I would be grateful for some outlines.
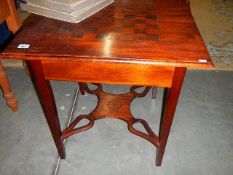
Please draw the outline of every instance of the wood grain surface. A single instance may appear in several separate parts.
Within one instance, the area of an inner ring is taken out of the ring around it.
[[[78,24],[73,24],[43,17],[35,15],[32,15],[25,23],[23,28],[11,43],[1,55],[1,57],[6,58],[26,59],[35,60],[74,60],[85,59],[93,61],[118,62],[122,62],[139,64],[141,63],[145,64],[171,66],[201,68],[212,68],[213,65],[206,48],[197,28],[190,11],[190,8],[184,0],[136,0],[117,0],[112,4],[89,18]],[[20,43],[30,44],[30,48],[26,49],[16,49]]]
[[[63,61],[54,61],[51,60],[47,61],[42,61],[42,65],[44,73],[46,79],[51,80],[61,80],[83,82],[88,82],[114,84],[140,85],[156,86],[165,87],[171,87],[172,80],[174,71],[174,67],[157,66],[146,64],[140,64],[138,65],[134,64],[120,63],[122,64],[116,63],[110,63],[100,62],[76,61],[69,61],[71,62]]]

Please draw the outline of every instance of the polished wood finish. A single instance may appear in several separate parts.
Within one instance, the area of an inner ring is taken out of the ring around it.
[[[109,62],[109,63],[98,61],[99,62],[81,61],[83,60],[77,61],[73,61],[69,62],[63,61],[52,61],[42,61],[43,68],[46,79],[61,80],[71,81],[86,82],[93,82],[98,83],[98,82],[114,84],[142,85],[154,86],[167,87],[171,86],[174,69],[174,67],[164,67],[146,64],[142,64],[114,63]],[[136,76],[131,72],[137,72],[137,76]],[[74,69],[75,66],[79,69]]]
[[[136,86],[132,86],[129,93],[117,95],[104,92],[101,84],[97,84],[96,83],[97,87],[94,91],[89,89],[87,84],[84,84],[85,91],[91,94],[95,94],[98,99],[98,104],[94,111],[89,114],[85,115],[81,115],[76,118],[62,133],[62,138],[63,140],[75,134],[79,133],[88,129],[92,128],[94,124],[94,121],[99,119],[106,118],[114,118],[119,119],[124,121],[128,124],[128,128],[130,132],[136,135],[145,139],[150,142],[157,147],[159,147],[159,141],[157,136],[149,126],[146,121],[142,119],[134,118],[130,110],[130,105],[134,98],[139,97],[144,97],[150,89],[150,87],[146,87],[143,92],[139,93],[134,90],[140,87]],[[145,133],[134,128],[133,125],[140,122],[145,129],[147,133]],[[89,120],[89,123],[83,126],[76,128],[76,126],[83,119]]]
[[[176,68],[174,74],[172,85],[172,87],[167,89],[164,94],[164,99],[163,103],[161,121],[160,126],[159,137],[159,141],[160,145],[158,149],[157,148],[156,161],[156,165],[159,166],[161,165],[165,149],[170,131],[172,124],[173,119],[176,109],[176,107],[179,97],[182,86],[186,71],[186,68]]]
[[[51,86],[48,80],[45,79],[40,61],[27,61],[27,65],[30,73],[30,75],[37,91],[38,96],[41,104],[51,132],[55,143],[59,154],[61,158],[65,158],[65,151],[62,139],[61,138],[61,130],[57,110],[53,93]]]
[[[80,23],[76,24],[72,24],[65,22],[47,18],[41,16],[31,15],[24,25],[24,29],[19,33],[17,37],[8,47],[3,53],[2,57],[8,58],[40,60],[70,60],[79,61],[80,58],[92,61],[97,61],[122,63],[123,62],[135,64],[140,63],[153,65],[176,66],[183,67],[210,68],[213,66],[204,43],[199,33],[189,9],[184,0],[142,0],[138,1],[128,0],[115,0],[114,3]],[[25,43],[30,44],[30,49],[16,49],[20,43]],[[200,59],[205,61],[200,63]]]
[[[78,24],[72,24],[35,15],[32,15],[25,23],[23,28],[5,50],[1,53],[1,57],[27,60],[33,80],[43,107],[51,131],[61,158],[65,157],[62,141],[70,136],[91,128],[94,124],[95,120],[109,117],[121,119],[127,122],[129,131],[147,140],[157,147],[156,165],[160,166],[161,164],[182,85],[185,74],[186,68],[212,68],[213,64],[191,14],[189,6],[185,0],[116,0],[113,4],[109,6]],[[81,94],[89,93],[94,94],[98,97],[98,106],[94,111],[87,115],[78,116],[71,125],[61,132],[53,95],[52,90],[49,84],[49,80],[62,80],[79,82]],[[147,123],[142,119],[135,119],[129,111],[129,105],[135,97],[142,97],[147,93],[150,88],[149,86],[158,87],[165,87],[165,91],[159,135],[157,137]],[[101,83],[116,84],[124,84],[146,86],[145,90],[141,93],[136,93],[137,86],[133,86],[128,94],[115,95],[106,93],[102,91]],[[143,125],[147,133],[136,130],[133,126],[137,122]],[[75,128],[78,123],[84,119],[89,119],[89,124]],[[98,88],[95,90],[90,90],[87,85],[88,82],[96,83]],[[30,44],[30,47],[25,49],[18,49],[18,44]]]
[[[14,94],[11,89],[6,73],[4,71],[2,63],[0,61],[0,87],[3,91],[3,96],[5,97],[7,105],[15,112],[18,111],[18,106],[17,101]]]

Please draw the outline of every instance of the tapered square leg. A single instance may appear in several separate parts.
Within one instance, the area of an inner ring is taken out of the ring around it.
[[[54,96],[49,80],[46,80],[43,71],[40,61],[34,61],[27,61],[27,63],[31,77],[32,80],[37,91],[38,96],[40,100],[44,113],[55,143],[59,154],[60,158],[64,159],[65,157],[65,151],[63,142],[61,138],[62,133],[61,130],[56,106]]]
[[[180,93],[182,86],[184,78],[186,72],[186,68],[176,68],[174,74],[171,88],[165,89],[164,98],[162,109],[162,113],[160,125],[159,138],[159,142],[160,144],[158,148],[157,147],[156,162],[156,166],[160,166],[162,162],[163,157],[167,142],[170,131],[172,125],[173,119],[176,109],[176,107]]]

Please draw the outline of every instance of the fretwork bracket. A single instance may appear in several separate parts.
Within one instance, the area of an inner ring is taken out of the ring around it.
[[[98,103],[96,107],[90,114],[78,116],[62,133],[62,138],[63,140],[73,135],[89,129],[94,126],[94,121],[99,119],[106,118],[114,118],[122,120],[126,122],[128,126],[128,130],[132,133],[140,137],[145,139],[154,145],[154,146],[159,147],[159,142],[158,138],[155,133],[151,129],[146,121],[142,119],[134,118],[130,110],[130,105],[136,97],[143,97],[147,94],[151,87],[145,87],[144,91],[140,93],[134,91],[141,86],[132,86],[129,93],[121,94],[112,94],[104,92],[101,84],[94,84],[98,87],[94,90],[90,89],[87,84],[81,83],[80,89],[84,94],[85,92],[96,95],[98,99]],[[139,123],[144,127],[146,132],[140,131],[134,128],[134,124]],[[86,119],[89,121],[88,124],[75,128],[82,119]]]

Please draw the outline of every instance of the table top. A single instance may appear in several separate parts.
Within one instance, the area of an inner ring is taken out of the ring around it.
[[[16,35],[12,42],[8,46],[0,55],[3,58],[8,58],[28,60],[75,60],[80,59],[94,61],[111,62],[115,62],[151,64],[169,66],[201,68],[212,68],[213,65],[205,45],[191,14],[189,6],[184,0],[115,0],[114,3],[88,18],[78,24],[74,24],[44,17],[36,15],[32,15],[27,19],[22,28]],[[29,44],[30,48],[18,48],[20,44]]]

